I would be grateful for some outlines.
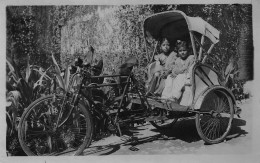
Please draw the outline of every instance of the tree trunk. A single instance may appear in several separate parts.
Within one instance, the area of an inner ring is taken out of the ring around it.
[[[253,72],[254,74],[253,66],[254,56],[253,51],[253,47],[252,28],[252,22],[248,22],[250,23],[245,23],[241,25],[241,27],[238,44],[238,53],[239,59],[238,63],[239,73],[239,77],[237,77],[241,80],[253,80]]]

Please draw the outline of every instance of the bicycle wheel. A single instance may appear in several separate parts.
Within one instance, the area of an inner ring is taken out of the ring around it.
[[[206,114],[200,113],[196,113],[196,127],[199,135],[205,142],[209,144],[213,144],[218,143],[224,140],[230,131],[234,114],[233,104],[231,99],[227,94],[222,91],[218,90],[215,90],[211,91],[204,97],[201,108],[200,107],[200,112],[210,112]]]
[[[58,155],[77,155],[81,154],[84,149],[90,145],[92,139],[93,127],[92,119],[89,110],[85,108],[83,104],[79,103],[79,105],[72,110],[71,114],[69,114],[71,109],[72,109],[69,101],[64,99],[64,97],[57,95],[54,99],[54,95],[48,95],[37,100],[30,105],[25,111],[21,118],[19,125],[18,135],[21,146],[24,151],[27,155],[39,155],[43,156]],[[61,112],[61,122],[68,118],[62,125],[56,127],[57,118]]]

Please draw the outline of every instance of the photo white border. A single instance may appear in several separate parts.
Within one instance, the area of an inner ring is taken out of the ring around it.
[[[237,163],[252,162],[259,162],[260,146],[260,125],[259,121],[260,113],[260,100],[259,91],[260,93],[259,81],[260,73],[256,72],[259,70],[260,48],[260,9],[260,1],[256,0],[205,0],[154,0],[124,0],[126,1],[118,0],[61,0],[57,1],[51,0],[0,0],[0,34],[1,38],[0,53],[0,72],[1,76],[0,85],[0,102],[1,106],[0,113],[0,124],[1,129],[0,136],[0,162],[32,162],[36,163],[65,162],[74,162],[72,163],[83,162],[119,163],[124,162],[124,163],[137,162],[150,162],[148,163],[161,162],[165,163],[168,162],[197,162],[199,163],[204,162],[219,163],[220,161],[229,163],[233,162]],[[167,155],[131,155],[123,156],[125,155],[101,156],[79,156],[75,157],[71,156],[61,157],[33,157],[19,156],[7,157],[6,154],[5,138],[6,134],[5,105],[5,74],[6,34],[6,18],[5,7],[8,5],[22,6],[20,5],[116,5],[129,4],[133,5],[138,4],[232,4],[234,3],[244,3],[253,5],[253,29],[254,51],[254,67],[253,96],[253,138],[252,153],[243,155],[244,154],[238,155],[207,155],[209,154],[201,155],[181,154]]]

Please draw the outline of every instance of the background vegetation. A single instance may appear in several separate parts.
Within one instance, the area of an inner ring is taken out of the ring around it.
[[[253,79],[253,51],[252,28],[252,5],[246,4],[191,5],[133,5],[111,6],[9,6],[6,8],[7,18],[7,48],[7,60],[12,66],[7,66],[7,90],[6,88],[7,100],[12,99],[10,104],[6,107],[9,118],[7,118],[8,127],[7,140],[7,150],[13,155],[22,155],[19,151],[19,144],[17,140],[16,126],[22,113],[29,102],[28,100],[19,98],[25,96],[36,98],[42,94],[43,90],[35,90],[38,81],[38,86],[43,86],[44,81],[50,83],[53,70],[49,68],[53,64],[51,55],[55,57],[60,67],[65,69],[67,65],[71,64],[76,57],[80,57],[87,61],[92,60],[87,46],[92,45],[95,50],[94,62],[102,58],[104,62],[104,73],[109,74],[114,73],[128,55],[138,57],[139,63],[136,74],[141,81],[145,80],[146,67],[151,56],[152,50],[148,48],[148,56],[145,52],[145,46],[143,36],[143,22],[146,17],[154,13],[176,9],[184,12],[189,16],[199,16],[211,24],[221,32],[220,41],[207,61],[210,64],[219,71],[224,78],[230,78],[228,85],[233,91],[239,101],[244,96],[242,87],[245,81]],[[34,94],[29,95],[22,89],[30,88]],[[38,76],[29,78],[32,74],[33,69],[37,72]],[[12,79],[15,74],[18,81]]]

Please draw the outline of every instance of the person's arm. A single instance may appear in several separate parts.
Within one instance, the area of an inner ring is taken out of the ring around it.
[[[159,55],[154,56],[154,59],[157,65],[161,65],[161,54],[157,54]]]
[[[177,58],[175,66],[172,70],[172,76],[174,77],[181,73],[182,73],[183,69],[183,68],[180,63],[181,62],[179,58],[178,60]]]
[[[174,67],[175,67],[175,62],[177,58],[177,53],[173,51],[169,54],[169,55],[165,63],[165,64],[164,68],[165,74],[169,75]]]
[[[179,67],[175,67],[172,71],[172,77],[175,77],[179,74],[184,73],[184,70],[183,69]]]
[[[184,67],[187,68],[183,71],[187,72],[188,72],[188,71],[190,67],[194,62],[195,60],[194,61],[194,56],[192,55],[187,58],[187,62],[186,62]]]
[[[184,65],[182,66],[177,66],[174,68],[172,72],[173,76],[177,76],[179,74],[186,73],[184,72],[188,71],[189,67],[191,66],[194,61],[194,56],[189,56],[186,61]]]
[[[155,61],[159,61],[159,55],[155,55],[154,58]]]

